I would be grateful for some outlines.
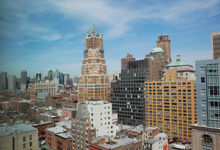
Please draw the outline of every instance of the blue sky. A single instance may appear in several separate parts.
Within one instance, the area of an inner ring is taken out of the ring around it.
[[[166,34],[170,37],[171,43],[171,49],[173,61],[177,54],[181,54],[182,60],[194,65],[195,60],[212,59],[211,42],[211,33],[220,31],[220,0],[137,0],[70,0],[40,0],[36,1],[22,0],[9,0],[11,1],[0,0],[0,71],[6,71],[10,75],[16,75],[20,78],[20,71],[25,69],[32,78],[40,69],[45,76],[48,70],[57,68],[64,73],[69,73],[72,77],[75,75],[80,75],[83,56],[83,51],[85,48],[85,35],[90,29],[94,22],[97,29],[103,36],[103,46],[108,69],[108,74],[112,74],[117,71],[120,71],[120,59],[128,53],[132,54],[137,59],[143,59],[156,45],[156,41],[158,36]]]

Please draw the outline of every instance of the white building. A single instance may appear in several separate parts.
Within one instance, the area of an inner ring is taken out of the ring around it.
[[[37,82],[35,84],[35,89],[36,93],[41,92],[46,92],[50,94],[51,96],[55,96],[55,95],[58,90],[58,79],[56,78],[52,81],[48,81],[50,80]]]
[[[153,137],[155,138],[151,138],[145,142],[146,146],[147,149],[156,150],[168,150],[168,139],[166,134],[165,133],[161,133],[155,136]]]
[[[116,126],[117,125],[113,124],[112,104],[108,102],[100,100],[88,100],[83,103],[78,104],[86,104],[88,108],[88,111],[90,115],[90,121],[92,125],[92,127],[96,128],[96,137],[102,136],[106,135],[113,139],[116,135]]]

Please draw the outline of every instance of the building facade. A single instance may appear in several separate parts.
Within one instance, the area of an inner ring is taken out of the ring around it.
[[[35,91],[35,95],[36,94],[40,92],[46,92],[50,94],[51,96],[55,96],[57,91],[58,91],[58,79],[56,78],[52,81],[50,81],[46,80],[48,81],[43,81],[37,82],[34,84],[31,85],[36,87],[32,89],[36,90]]]
[[[1,73],[0,71],[0,91],[3,90],[9,89],[8,88],[8,84],[7,73],[2,71]]]
[[[50,81],[53,80],[54,76],[53,72],[54,71],[50,70],[48,72],[48,77]]]
[[[207,126],[211,127],[220,128],[220,96],[219,92],[220,88],[220,84],[219,80],[220,74],[219,69],[220,71],[220,59],[214,59],[210,60],[206,60],[196,61],[196,76],[197,96],[198,117],[198,124],[203,126]]]
[[[177,71],[174,69],[169,69],[165,70],[164,81],[150,82],[145,82],[145,89],[146,111],[145,109],[146,115],[146,126],[159,127],[160,131],[166,134],[171,138],[176,137],[183,140],[191,140],[191,129],[190,125],[197,123],[197,119],[196,86],[196,81],[190,81],[182,79],[177,79]]]
[[[166,69],[176,69],[177,71],[177,78],[179,79],[194,80],[195,78],[195,70],[194,70],[192,65],[189,64],[182,61],[181,60],[181,55],[177,55],[176,57],[176,61],[171,63],[167,65],[166,64]]]
[[[96,128],[93,126],[92,125],[90,121],[90,116],[89,112],[88,105],[83,103],[79,103],[81,104],[78,104],[78,108],[76,116],[76,119],[73,120],[73,140],[73,150],[77,150],[79,149],[86,150],[89,148],[89,144],[96,138]]]
[[[157,46],[158,47],[162,48],[162,49],[165,53],[166,54],[167,62],[170,63],[172,62],[171,53],[171,46],[170,45],[171,41],[169,40],[169,36],[165,35],[160,36],[158,37]]]
[[[209,127],[197,125],[193,125],[192,128],[192,150],[219,150],[220,140],[220,129],[218,128]]]
[[[27,88],[27,72],[28,71],[24,70],[22,71],[21,72],[21,90],[26,90]]]
[[[0,124],[0,150],[21,150],[25,149],[30,150],[30,149],[34,150],[38,150],[38,131],[36,128],[20,123],[10,123],[6,124]]]
[[[119,123],[129,125],[133,125],[138,126],[136,125],[144,124],[145,118],[145,108],[144,87],[144,82],[147,81],[157,81],[161,79],[162,69],[161,62],[157,61],[148,58],[146,59],[127,62],[127,67],[126,69],[122,69],[120,75],[121,79],[118,84],[114,84],[117,85],[112,89],[110,102],[112,103],[113,109],[114,110],[118,113],[118,121]]]
[[[212,51],[213,59],[219,59],[220,57],[220,32],[216,32],[211,34],[212,46]]]
[[[162,65],[162,69],[166,68],[165,67],[169,62],[167,58],[166,53],[159,47],[155,47],[157,48],[153,48],[153,50],[149,53],[151,54],[146,55],[146,58],[151,58],[157,61],[160,61]]]
[[[8,89],[11,90],[16,90],[16,77],[14,75],[10,75],[9,77],[8,75]]]
[[[90,31],[90,32],[86,34],[86,48],[84,52],[84,58],[82,64],[81,70],[81,74],[78,85],[78,100],[79,102],[83,102],[84,100],[95,99],[109,101],[110,95],[110,86],[109,77],[107,74],[107,66],[104,57],[104,52],[102,44],[102,36],[97,30],[94,25]]]
[[[127,63],[130,61],[135,61],[135,58],[133,57],[134,56],[128,53],[126,57],[127,58],[122,58],[121,61],[121,68],[122,70],[127,69]]]

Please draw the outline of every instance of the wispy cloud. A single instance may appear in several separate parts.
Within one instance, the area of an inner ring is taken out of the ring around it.
[[[149,21],[161,19],[169,24],[184,26],[199,20],[200,22],[204,18],[208,18],[214,15],[219,14],[220,4],[219,0],[186,0],[182,1],[178,0],[172,0],[168,2],[165,2],[161,0],[153,2],[143,1],[123,1],[123,3],[119,1],[87,0],[67,0],[63,1],[57,0],[34,1],[31,3],[27,0],[23,0],[18,2],[14,0],[7,1],[1,0],[2,4],[0,14],[1,20],[0,24],[1,30],[1,34],[7,35],[9,37],[14,37],[16,34],[21,35],[25,35],[38,38],[44,40],[51,41],[70,36],[68,35],[62,35],[56,30],[50,30],[51,25],[45,24],[44,25],[31,19],[33,15],[45,15],[48,13],[62,14],[64,19],[83,22],[79,25],[78,29],[85,33],[89,26],[93,22],[97,24],[105,26],[104,34],[106,39],[121,36],[135,28],[135,22],[144,20]],[[10,32],[11,29],[15,29],[14,32]]]

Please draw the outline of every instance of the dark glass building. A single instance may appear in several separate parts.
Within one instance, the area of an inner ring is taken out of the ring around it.
[[[145,108],[144,87],[144,82],[147,81],[157,81],[161,79],[162,73],[162,67],[161,62],[153,60],[154,59],[148,58],[146,59],[133,61],[128,61],[124,68],[121,71],[120,75],[121,81],[120,79],[119,84],[115,84],[115,85],[112,89],[112,91],[110,97],[110,102],[111,102],[113,106],[113,110],[115,110],[118,114],[118,122],[121,123],[129,125],[137,125],[144,124],[145,116]]]

